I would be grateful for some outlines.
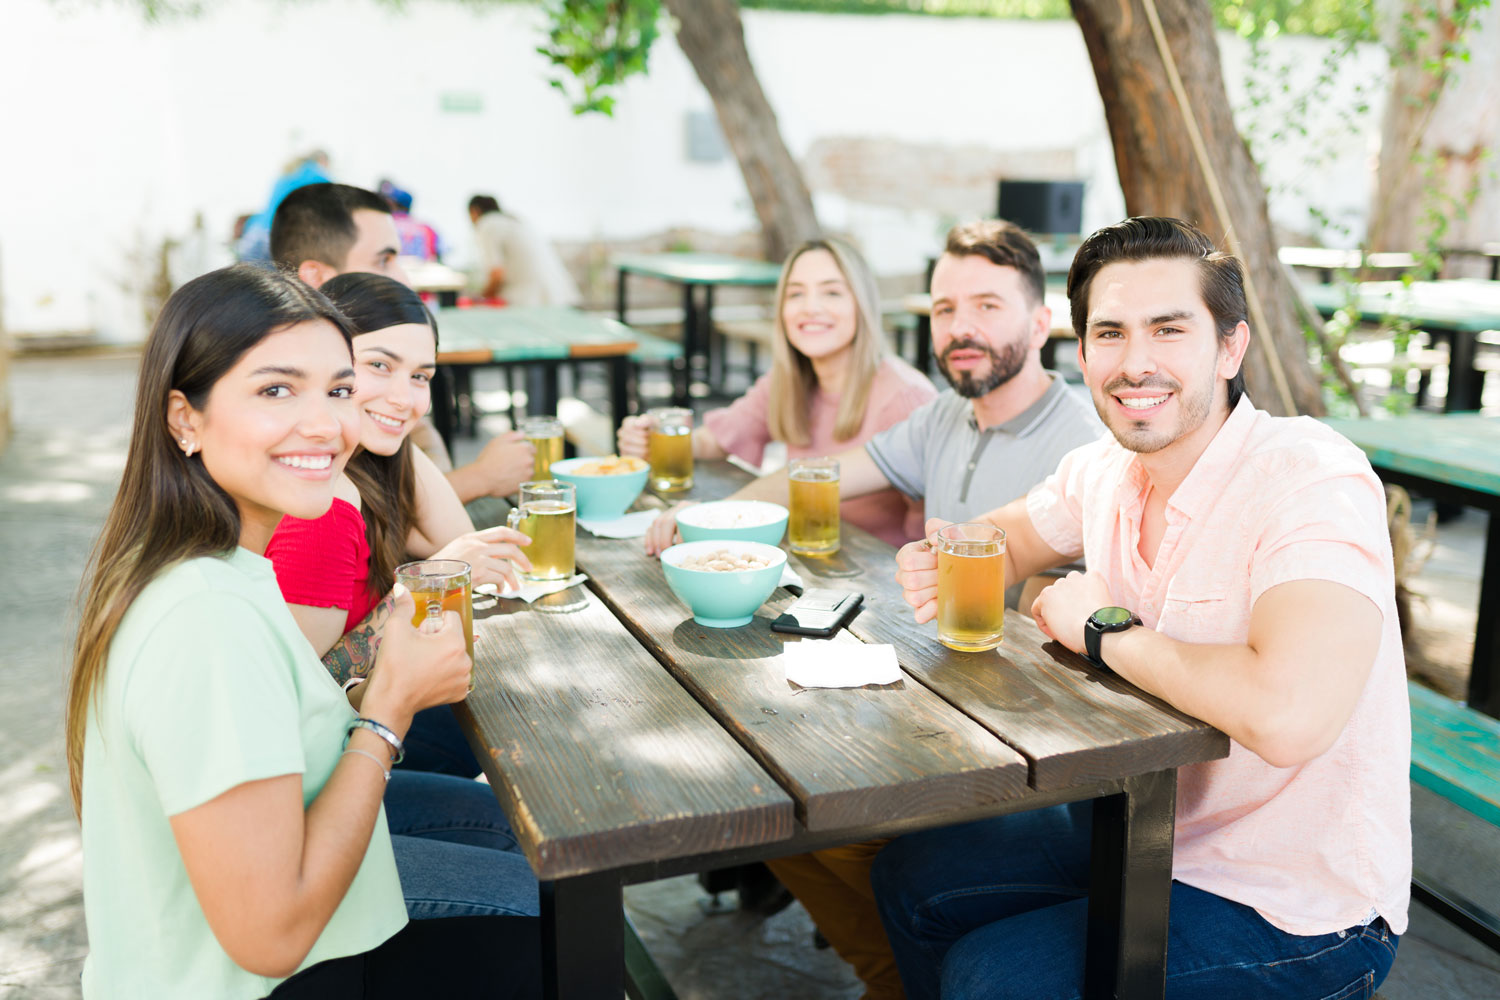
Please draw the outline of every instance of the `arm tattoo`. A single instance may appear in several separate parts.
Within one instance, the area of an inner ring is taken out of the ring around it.
[[[387,594],[355,628],[343,636],[321,660],[337,682],[342,685],[354,677],[367,677],[374,665],[380,644],[384,625],[390,614],[394,599],[393,594]]]

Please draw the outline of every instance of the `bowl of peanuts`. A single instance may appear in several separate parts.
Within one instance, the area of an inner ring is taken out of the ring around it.
[[[789,514],[785,506],[769,502],[749,500],[740,501],[724,500],[686,506],[679,510],[676,517],[679,533],[684,541],[752,541],[778,546],[784,536]]]
[[[749,541],[711,541],[683,542],[661,552],[661,564],[668,584],[674,594],[691,609],[695,623],[712,628],[731,628],[747,624],[779,584],[787,554],[777,546]]]
[[[622,516],[639,495],[646,484],[649,468],[645,460],[635,457],[610,455],[602,457],[582,457],[553,462],[551,466],[552,478],[574,484],[578,518],[591,520],[611,520]]]

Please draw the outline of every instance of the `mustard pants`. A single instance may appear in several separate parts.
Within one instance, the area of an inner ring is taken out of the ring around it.
[[[875,857],[888,840],[881,839],[766,861],[773,873],[797,897],[837,954],[852,967],[866,989],[862,1000],[904,1000],[904,994],[893,954],[879,918],[870,883],[870,870]]]

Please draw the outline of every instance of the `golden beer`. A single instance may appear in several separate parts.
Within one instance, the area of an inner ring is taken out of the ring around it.
[[[650,468],[650,485],[656,491],[669,493],[682,492],[692,488],[693,482],[692,430],[690,423],[664,423],[659,420],[650,435],[648,449]]]
[[[452,611],[459,613],[464,633],[467,651],[472,659],[474,653],[473,644],[472,605],[471,586],[467,582],[462,585],[443,590],[412,590],[415,606],[412,622],[414,626],[420,626],[430,613],[431,606],[435,601],[443,612]]]
[[[533,474],[533,480],[547,480],[551,478],[551,464],[562,460],[564,452],[564,434],[561,422],[553,418],[528,418],[522,421],[522,431],[535,450]]]
[[[445,612],[453,611],[459,614],[467,653],[472,661],[474,656],[474,639],[471,576],[471,565],[461,560],[437,559],[412,562],[398,566],[395,572],[396,581],[407,588],[412,594],[414,602],[412,624],[419,628],[427,618],[440,619]],[[468,690],[473,691],[472,679]]]
[[[573,484],[549,480],[523,483],[520,488],[520,505],[508,515],[508,526],[530,537],[531,543],[524,551],[533,568],[522,575],[527,579],[537,581],[567,579],[575,574],[575,492]]]
[[[1002,643],[1004,630],[1004,533],[1000,529],[981,524],[956,524],[947,526],[934,534],[932,541],[938,559],[938,639],[945,645],[956,650],[974,652],[992,649]]]
[[[791,550],[800,555],[825,556],[835,554],[840,549],[840,499],[838,463],[831,458],[793,460],[789,475],[789,508],[788,537]]]

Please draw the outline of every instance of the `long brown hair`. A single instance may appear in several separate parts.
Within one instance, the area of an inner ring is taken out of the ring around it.
[[[888,352],[879,319],[877,284],[867,263],[853,246],[835,237],[805,241],[791,252],[783,267],[776,291],[775,324],[776,330],[768,402],[768,429],[772,439],[796,445],[809,444],[811,399],[818,383],[811,361],[793,346],[788,338],[783,315],[788,278],[798,258],[809,251],[822,250],[831,253],[851,291],[856,308],[856,327],[849,370],[836,414],[834,436],[839,442],[856,436],[863,422],[873,381]]]
[[[66,713],[66,751],[74,810],[81,815],[82,767],[89,703],[102,681],[112,638],[130,605],[159,573],[182,560],[231,552],[240,540],[240,518],[234,500],[211,478],[199,458],[186,456],[174,440],[167,419],[170,391],[181,391],[193,408],[202,410],[214,385],[243,355],[271,333],[292,324],[317,319],[329,320],[349,340],[348,323],[325,297],[296,279],[244,263],[215,271],[188,282],[168,299],[146,342],[139,374],[131,439],[121,484],[91,555],[84,581]]]
[[[411,451],[413,447],[408,435],[393,454],[385,457],[358,448],[344,470],[359,492],[371,556],[367,583],[371,595],[382,596],[391,588],[396,567],[406,560],[406,541],[416,521],[416,478]],[[437,341],[437,323],[415,291],[389,277],[367,273],[352,272],[333,277],[321,289],[350,320],[356,336],[399,325],[414,324],[429,326]]]

